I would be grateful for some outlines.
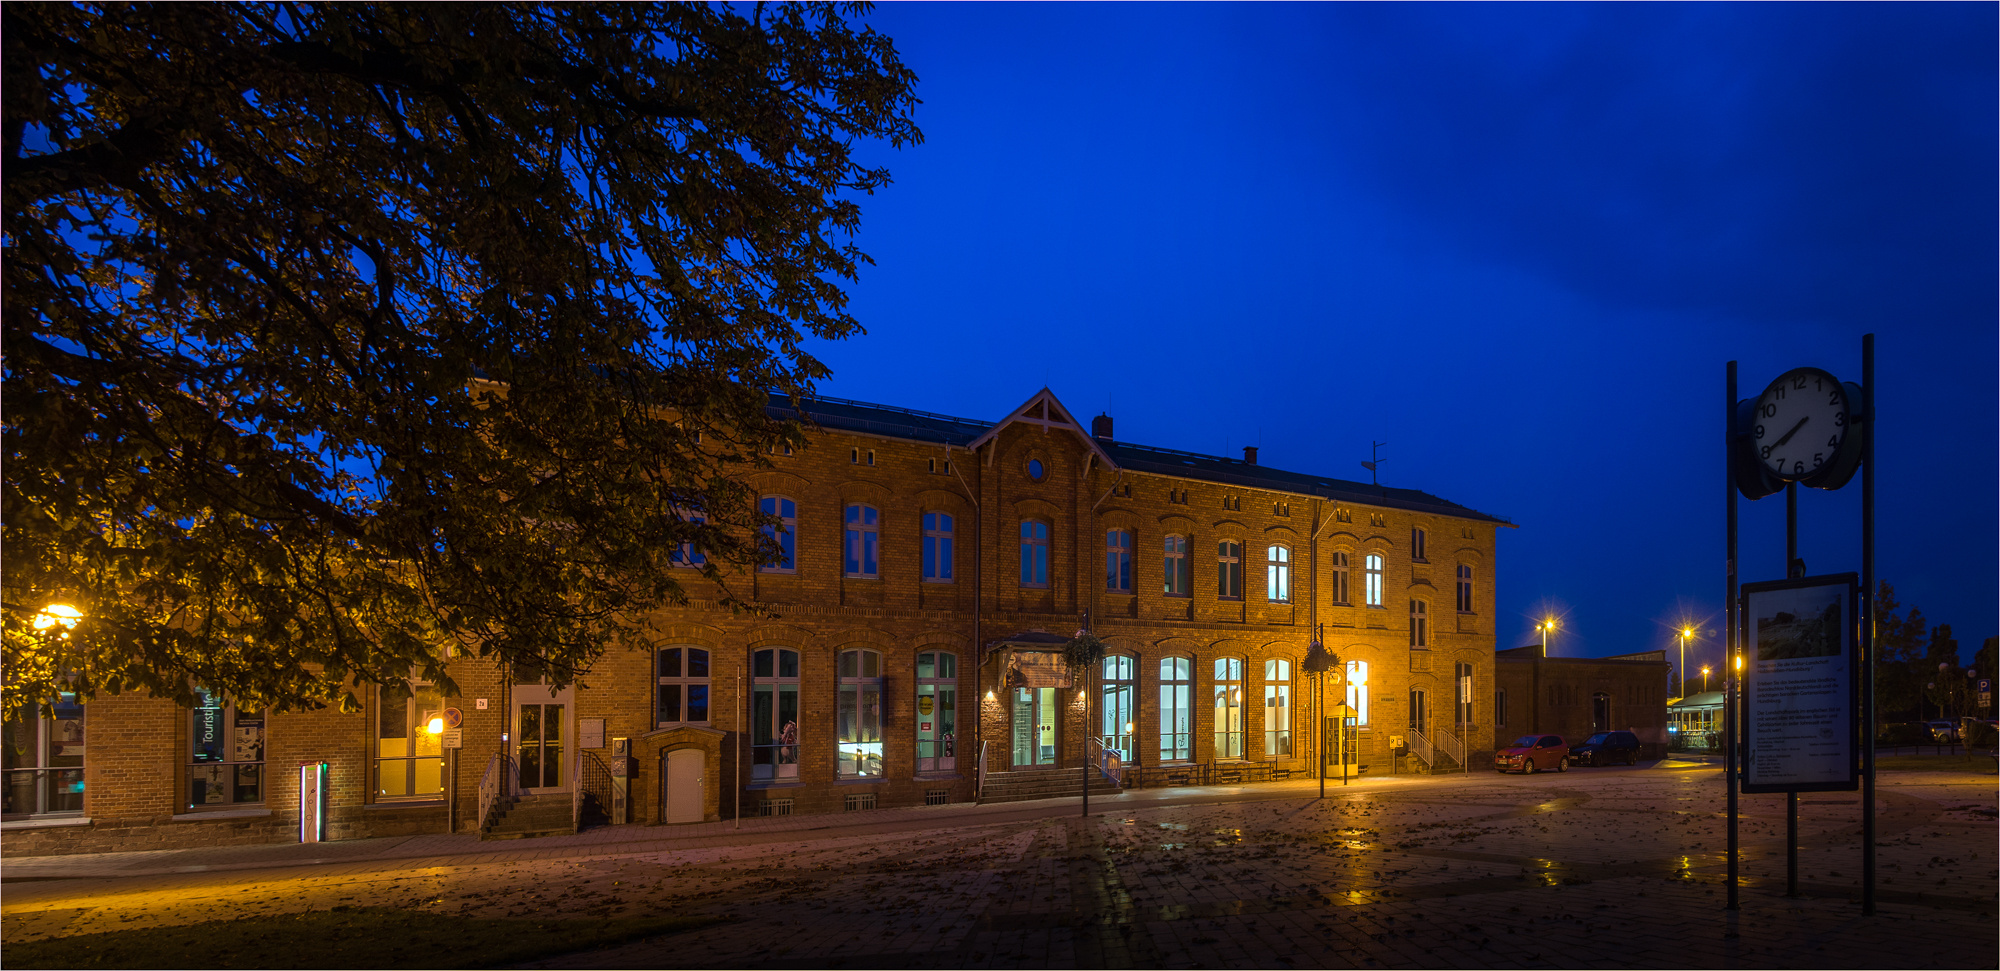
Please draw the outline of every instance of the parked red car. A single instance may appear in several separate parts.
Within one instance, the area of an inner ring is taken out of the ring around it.
[[[1496,770],[1503,773],[1515,771],[1530,775],[1540,770],[1553,768],[1557,772],[1565,772],[1568,766],[1569,747],[1560,735],[1525,735],[1497,751],[1494,759]]]

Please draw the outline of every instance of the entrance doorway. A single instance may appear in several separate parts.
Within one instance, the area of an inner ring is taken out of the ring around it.
[[[1418,733],[1428,734],[1429,728],[1427,721],[1427,694],[1424,688],[1412,688],[1409,694],[1409,728]]]
[[[1056,760],[1057,688],[1016,688],[1014,697],[1012,727],[1013,767],[1019,768],[1055,765]]]
[[[664,822],[671,824],[701,822],[705,820],[705,755],[700,749],[676,749],[665,754],[663,777],[664,793],[662,801]]]
[[[1611,720],[1610,715],[1610,701],[1607,693],[1593,693],[1592,700],[1592,733],[1610,731]]]
[[[568,790],[570,770],[568,764],[572,717],[571,690],[553,691],[543,684],[517,684],[514,688],[514,721],[512,743],[523,790],[529,793]]]

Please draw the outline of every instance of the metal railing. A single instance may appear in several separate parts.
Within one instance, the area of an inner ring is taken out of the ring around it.
[[[1452,759],[1463,771],[1465,767],[1464,742],[1451,732],[1442,728],[1433,728],[1434,738],[1419,730],[1412,728],[1407,731],[1407,744],[1411,752],[1424,762],[1426,766],[1435,769],[1441,758]]]
[[[1439,728],[1435,747],[1447,757],[1455,761],[1460,767],[1462,771],[1469,771],[1466,764],[1466,755],[1464,741],[1455,733]]]
[[[1433,766],[1436,762],[1436,755],[1431,740],[1424,732],[1412,727],[1406,731],[1405,742],[1410,752],[1422,761],[1428,766]]]
[[[1116,749],[1107,747],[1100,738],[1092,737],[1087,740],[1091,765],[1104,779],[1115,787],[1124,788],[1124,766],[1122,754]]]
[[[980,745],[979,758],[976,771],[976,788],[975,799],[982,799],[984,785],[987,774],[987,741],[982,740]]]
[[[491,824],[494,811],[520,790],[517,765],[511,756],[496,754],[490,760],[479,786],[480,801],[477,828],[482,831]]]
[[[581,831],[587,810],[608,817],[612,801],[612,777],[606,764],[593,753],[579,750],[573,776],[573,830]]]

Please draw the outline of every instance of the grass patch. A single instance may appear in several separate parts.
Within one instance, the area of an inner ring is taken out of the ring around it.
[[[689,916],[542,920],[475,918],[380,908],[341,908],[334,910],[167,927],[111,931],[17,943],[0,943],[0,963],[11,969],[46,968],[473,968],[518,964],[565,953],[620,944],[647,937],[687,931],[721,922],[721,917]]]
[[[1968,772],[1987,775],[2000,774],[2000,762],[1991,754],[1974,753],[1969,758],[1963,751],[1953,754],[1914,753],[1886,754],[1878,751],[1874,762],[1879,770],[1913,770],[1959,772]]]

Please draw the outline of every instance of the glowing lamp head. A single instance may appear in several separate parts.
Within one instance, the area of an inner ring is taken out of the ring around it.
[[[33,617],[33,627],[37,630],[45,630],[59,625],[66,629],[73,628],[82,616],[80,611],[71,605],[57,603],[46,606]]]
[[[433,717],[427,723],[426,728],[428,733],[434,735],[441,734],[444,730],[444,719],[441,717]]]

